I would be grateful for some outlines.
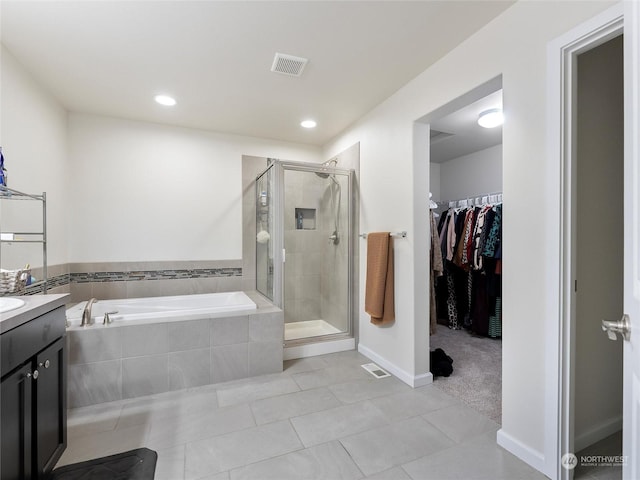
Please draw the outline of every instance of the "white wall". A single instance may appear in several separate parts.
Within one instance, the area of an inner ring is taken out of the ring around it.
[[[502,144],[495,146],[453,159],[440,164],[440,199],[447,202],[489,193],[502,192]],[[433,185],[433,178],[430,183]]]
[[[430,163],[430,175],[429,173],[430,181],[430,193],[432,193],[432,200],[436,202],[441,201],[441,168],[440,164],[436,163]]]
[[[425,374],[429,339],[426,335],[429,311],[426,291],[428,236],[423,212],[429,183],[425,142],[414,137],[414,129],[420,133],[424,130],[414,121],[501,74],[507,123],[503,127],[503,189],[505,202],[503,235],[505,242],[503,276],[503,410],[501,443],[539,469],[544,468],[545,366],[545,264],[541,261],[547,249],[546,220],[540,213],[542,206],[531,199],[545,198],[547,176],[545,161],[546,120],[545,110],[547,45],[549,41],[610,6],[610,2],[524,2],[516,4],[389,98],[325,148],[326,158],[359,140],[361,147],[361,231],[382,230],[408,230],[409,238],[396,241],[396,323],[390,329],[372,326],[364,312],[360,311],[360,346],[415,378]],[[360,279],[365,276],[365,255],[361,256]],[[363,280],[359,295],[364,296]]]
[[[48,261],[49,265],[67,263],[67,193],[68,177],[67,140],[67,114],[60,104],[46,91],[41,88],[3,45],[1,51],[1,79],[0,140],[5,158],[5,165],[8,170],[8,187],[28,193],[39,194],[46,190],[48,201]],[[6,222],[10,212],[15,208],[14,213],[19,214],[19,209],[24,209],[28,217],[35,216],[37,225],[42,215],[32,207],[40,207],[35,203],[31,206],[14,204],[21,202],[4,202],[0,205]],[[31,266],[40,266],[42,261],[41,247],[37,245],[29,249]],[[15,268],[20,266],[11,264],[11,246],[4,245],[2,251],[2,267]],[[33,225],[29,217],[29,226]]]
[[[320,161],[320,149],[309,146],[96,116],[71,113],[69,118],[70,166],[70,224],[69,257],[72,262],[144,261],[181,260],[221,260],[242,258],[242,155],[262,156],[301,161]]]

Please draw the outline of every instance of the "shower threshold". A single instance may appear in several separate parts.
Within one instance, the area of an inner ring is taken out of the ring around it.
[[[320,320],[314,320],[295,322],[286,323],[284,336],[286,340],[292,340],[341,333],[341,331],[324,320],[318,319]]]

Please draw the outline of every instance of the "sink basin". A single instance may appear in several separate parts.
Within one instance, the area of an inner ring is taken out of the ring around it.
[[[4,298],[0,297],[0,313],[2,313],[16,309],[21,307],[25,305],[25,301],[20,299],[14,298]]]

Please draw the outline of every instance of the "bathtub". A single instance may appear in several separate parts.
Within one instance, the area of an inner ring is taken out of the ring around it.
[[[255,376],[282,372],[283,362],[284,315],[280,308],[262,303],[258,306],[243,292],[223,293],[116,300],[99,300],[92,305],[92,324],[82,328],[80,324],[85,301],[66,310],[70,325],[67,329],[68,371],[68,404],[71,408],[230,381]],[[118,311],[110,316],[112,323],[103,325],[104,313]]]
[[[115,324],[126,322],[131,325],[136,324],[155,323],[161,321],[176,321],[193,319],[199,316],[222,314],[230,312],[256,309],[256,304],[243,292],[230,292],[224,293],[202,294],[110,300],[98,300],[93,304],[91,313],[92,319],[91,323],[95,325],[102,325],[105,313],[109,312],[111,321]],[[87,302],[84,301],[66,310],[66,316],[70,327],[80,326],[83,312]]]

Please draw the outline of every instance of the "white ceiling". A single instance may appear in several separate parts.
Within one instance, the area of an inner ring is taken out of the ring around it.
[[[450,114],[430,123],[430,128],[439,132],[451,135],[443,135],[432,137],[430,152],[430,161],[436,163],[442,163],[452,159],[494,146],[502,143],[502,126],[487,129],[478,125],[477,121],[480,113],[487,110],[495,108],[503,109],[501,89]]]
[[[513,1],[195,1],[178,0],[170,1],[39,1],[5,0],[1,2],[1,42],[68,110],[259,137],[320,145],[324,144],[511,5]],[[300,79],[269,72],[276,51],[310,59]],[[179,103],[172,108],[158,106],[151,100],[155,93],[170,93]],[[319,126],[311,131],[302,129],[298,123],[309,116],[317,120]]]

